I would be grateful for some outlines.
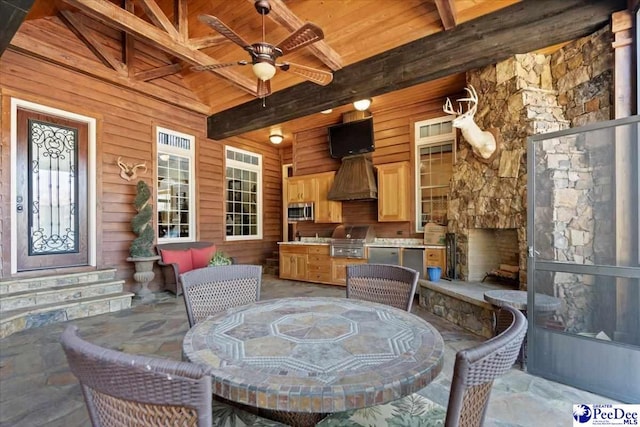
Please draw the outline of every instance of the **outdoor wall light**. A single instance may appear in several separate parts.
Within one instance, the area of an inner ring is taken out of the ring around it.
[[[368,109],[370,107],[371,103],[371,99],[364,99],[356,101],[353,104],[354,108],[359,111],[364,111]]]
[[[269,137],[270,142],[277,145],[278,144],[283,143],[281,142],[285,139],[284,138],[282,135],[278,134],[271,134]]]

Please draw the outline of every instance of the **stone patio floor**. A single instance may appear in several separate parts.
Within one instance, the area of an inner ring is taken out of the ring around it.
[[[151,355],[180,360],[182,338],[188,329],[183,299],[166,293],[157,293],[155,302],[150,304],[134,304],[133,309],[22,331],[0,341],[0,426],[86,426],[90,425],[79,385],[68,369],[65,357],[59,342],[59,336],[69,322],[78,326],[81,336],[97,344],[127,352]],[[494,383],[488,410],[487,426],[572,426],[572,404],[618,403],[610,399],[530,375],[514,367],[509,373]],[[438,379],[420,392],[432,400],[446,407],[456,351],[475,345],[484,339],[467,332],[419,307],[416,300],[412,312],[433,324],[443,336],[446,346],[444,369]],[[325,296],[344,297],[345,288],[281,280],[265,274],[262,285],[261,299],[297,296]]]

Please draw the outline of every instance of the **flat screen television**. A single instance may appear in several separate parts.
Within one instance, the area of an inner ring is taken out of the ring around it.
[[[375,149],[374,143],[373,118],[365,118],[365,119],[343,123],[329,127],[328,132],[330,154],[332,158],[341,158],[345,156],[371,152]]]

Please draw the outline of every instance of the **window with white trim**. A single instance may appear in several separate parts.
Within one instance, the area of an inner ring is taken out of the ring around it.
[[[415,156],[416,162],[415,167],[416,187],[416,232],[423,232],[425,223],[432,222],[445,225],[449,199],[449,186],[455,161],[456,143],[456,131],[451,124],[455,116],[447,116],[440,118],[416,122],[414,126],[415,130]]]
[[[231,147],[225,146],[226,170],[226,240],[239,240],[262,239],[262,155]]]
[[[157,177],[156,200],[158,216],[157,226],[158,242],[187,241],[194,241],[196,236],[195,217],[195,180],[194,169],[195,147],[195,136],[189,135],[156,126],[157,162]]]

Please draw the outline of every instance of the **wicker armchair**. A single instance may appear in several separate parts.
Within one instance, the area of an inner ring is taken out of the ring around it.
[[[181,275],[180,279],[182,284],[187,315],[190,327],[212,314],[229,308],[246,304],[257,301],[260,296],[260,292],[262,273],[262,266],[256,265],[238,265],[215,266],[207,267],[190,271]]]
[[[473,348],[459,351],[456,355],[452,382],[447,411],[445,427],[468,426],[480,426],[484,423],[489,397],[494,380],[510,370],[517,358],[527,331],[527,319],[519,310],[509,307],[504,307],[504,316],[510,313],[512,318],[511,325],[499,335]]]
[[[380,303],[406,310],[410,312],[420,273],[412,269],[399,266],[383,264],[355,264],[346,266],[346,297],[356,299]]]
[[[84,340],[77,335],[77,326],[68,326],[62,335],[61,340],[71,371],[79,379],[91,421],[93,426],[110,426],[117,425],[137,427],[150,426],[184,426],[189,425],[212,426],[212,399],[211,380],[205,368],[199,365],[124,353],[95,345]]]
[[[513,366],[526,333],[527,327],[526,317],[519,311],[510,307],[504,307],[503,311],[511,316],[511,325],[499,335],[472,348],[459,351],[456,356],[447,410],[419,394],[415,393],[398,400],[374,407],[336,413],[328,416],[316,426],[321,427],[348,426],[354,427],[366,425],[380,427],[402,425],[441,425],[444,418],[444,427],[478,427],[484,424],[489,397],[494,380],[507,372]],[[362,425],[362,419],[367,421]]]

